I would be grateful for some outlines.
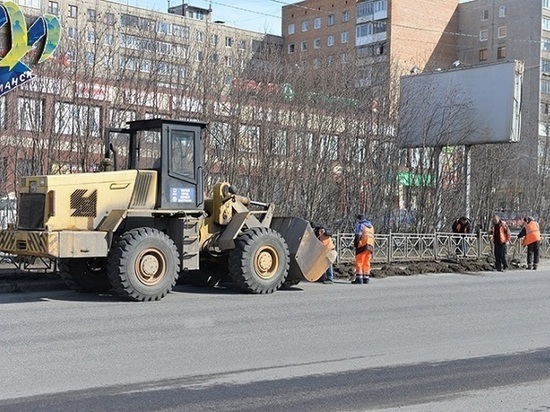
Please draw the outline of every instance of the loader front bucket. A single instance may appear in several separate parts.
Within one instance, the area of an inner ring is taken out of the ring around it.
[[[290,254],[290,268],[287,280],[301,281],[305,280],[313,282],[319,279],[334,261],[336,257],[336,253],[326,248],[317,238],[308,221],[300,218],[290,217],[278,217],[272,219],[270,227],[280,233],[284,238],[288,245]]]

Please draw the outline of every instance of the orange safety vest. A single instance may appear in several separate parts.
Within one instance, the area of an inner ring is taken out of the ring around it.
[[[498,235],[500,238],[500,243],[504,244],[510,241],[511,240],[511,236],[505,223],[503,222],[497,226],[499,226],[499,231]]]
[[[374,229],[371,225],[371,227],[366,227],[368,226],[364,225],[363,224],[362,229],[361,237],[358,244],[357,249],[367,246],[367,250],[373,251],[374,249]]]
[[[526,234],[522,241],[522,245],[525,246],[540,241],[541,238],[539,225],[537,221],[532,221],[528,223],[527,223],[525,227]]]
[[[334,250],[335,248],[335,246],[333,242],[332,237],[325,235],[321,235],[319,239],[323,244],[324,246],[330,250]]]

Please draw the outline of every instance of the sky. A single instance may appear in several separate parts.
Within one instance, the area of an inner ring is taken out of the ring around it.
[[[251,1],[229,0],[185,0],[185,3],[195,6],[208,9],[210,4],[212,9],[212,21],[219,20],[224,21],[226,25],[268,34],[281,35],[281,9],[283,5],[296,2],[296,0],[259,0]],[[114,0],[120,3],[152,10],[166,12],[170,2],[170,7],[181,5],[184,0]]]

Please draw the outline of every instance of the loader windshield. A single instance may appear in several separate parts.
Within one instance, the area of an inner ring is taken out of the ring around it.
[[[192,132],[179,130],[176,130],[172,132],[170,143],[170,169],[172,173],[186,178],[195,179],[195,137]]]
[[[139,169],[160,169],[159,163],[161,155],[161,131],[153,130],[136,131],[136,142],[135,153],[136,167]],[[110,150],[113,154],[114,160],[116,164],[116,170],[126,170],[132,168],[130,157],[130,132],[110,131],[109,136]]]

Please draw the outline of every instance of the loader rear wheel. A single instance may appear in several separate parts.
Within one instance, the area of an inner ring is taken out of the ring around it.
[[[264,294],[271,293],[280,288],[288,275],[290,260],[288,247],[283,237],[277,232],[269,228],[250,228],[236,239],[235,248],[229,254],[229,269],[232,279],[242,289],[251,293]]]
[[[85,292],[98,293],[105,292],[111,289],[111,285],[107,273],[107,258],[73,258],[71,259],[61,259],[59,262],[59,275],[69,288],[78,292]]]
[[[142,301],[160,300],[172,290],[178,278],[179,270],[179,255],[175,245],[171,238],[162,232],[153,228],[144,227],[130,230],[122,235],[111,250],[108,260],[108,274],[111,282],[117,293],[133,300]]]

